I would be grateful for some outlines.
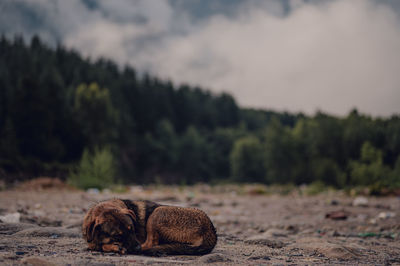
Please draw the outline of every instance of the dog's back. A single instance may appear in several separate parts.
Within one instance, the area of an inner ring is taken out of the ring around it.
[[[215,246],[217,242],[217,236],[215,228],[207,215],[201,210],[194,208],[186,208],[162,205],[149,201],[137,201],[123,200],[127,207],[135,213],[138,220],[138,226],[136,227],[138,240],[145,242],[142,246],[142,252],[150,254],[205,254],[210,252]],[[157,237],[156,244],[152,238],[152,235]]]
[[[156,229],[159,236],[159,247],[155,248],[161,253],[172,254],[183,254],[196,255],[210,253],[217,243],[217,236],[215,228],[207,215],[201,210],[193,208],[185,208],[169,206],[163,206],[156,209],[153,213],[148,222],[148,228]]]

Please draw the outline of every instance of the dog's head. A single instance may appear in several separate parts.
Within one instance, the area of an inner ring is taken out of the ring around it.
[[[141,247],[136,237],[135,231],[136,217],[132,211],[125,208],[117,208],[114,206],[109,206],[102,204],[104,205],[96,206],[91,209],[84,219],[83,228],[83,235],[89,245],[90,249],[102,251],[110,251],[124,253],[127,251],[134,253]]]

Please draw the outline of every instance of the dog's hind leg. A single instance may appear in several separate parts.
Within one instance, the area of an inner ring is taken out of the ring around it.
[[[160,232],[154,229],[150,223],[147,228],[148,232],[146,242],[141,246],[141,250],[143,254],[152,256],[175,255],[200,255],[208,253],[214,248],[209,246],[206,244],[201,236],[195,237],[195,235],[192,236],[191,243],[184,242],[183,243],[184,239],[181,240],[183,242],[174,242],[180,240],[179,236],[183,236],[178,234],[176,240],[169,239],[170,243],[162,243],[166,240],[165,237],[167,235],[174,235],[166,228],[159,228]],[[189,239],[189,237],[185,235],[185,239]],[[160,241],[160,236],[164,236],[161,239],[161,244]]]
[[[147,227],[147,236],[146,240],[141,246],[141,251],[144,253],[148,250],[159,244],[159,236],[158,232],[154,229],[152,224],[148,222]]]

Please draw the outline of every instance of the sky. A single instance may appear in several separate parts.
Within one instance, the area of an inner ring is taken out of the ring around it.
[[[355,107],[361,112],[376,116],[388,116],[400,113],[400,1],[390,0],[189,0],[0,0],[0,32],[10,37],[20,33],[28,39],[36,33],[49,44],[61,43],[91,58],[105,57],[113,60],[121,66],[128,64],[134,66],[140,73],[148,72],[161,78],[171,80],[178,85],[183,83],[202,87],[218,93],[225,92],[232,94],[241,106],[314,114],[317,110],[336,115],[346,115]]]

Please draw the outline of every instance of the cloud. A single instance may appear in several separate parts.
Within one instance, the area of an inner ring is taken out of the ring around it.
[[[400,30],[398,18],[394,12],[385,6],[366,1],[347,1],[343,0],[317,5],[297,1],[296,5],[288,16],[274,16],[262,9],[253,9],[245,16],[233,19],[216,16],[200,29],[183,37],[171,38],[161,50],[154,50],[151,57],[146,57],[156,73],[182,82],[188,81],[217,90],[225,90],[233,93],[241,105],[312,113],[318,109],[336,114],[346,114],[355,106],[361,111],[377,115],[387,115],[400,112],[400,76],[397,72],[400,67]]]
[[[209,1],[198,2],[149,0],[96,0],[39,0],[34,2],[27,0],[4,0],[0,6],[0,30],[7,33],[21,32],[28,36],[37,32],[50,41],[63,41],[68,47],[72,47],[91,57],[105,56],[115,60],[122,65],[128,63],[143,71],[148,71],[176,82],[200,85],[217,92],[224,91],[232,93],[241,105],[264,108],[312,113],[318,109],[343,116],[356,106],[360,111],[376,115],[388,115],[400,112],[400,52],[400,21],[394,7],[374,0],[349,0],[316,1],[312,0],[264,1],[230,1],[229,9],[223,10],[224,5]]]
[[[167,1],[149,0],[140,0],[136,1],[120,0],[110,1],[104,0],[96,1],[97,6],[96,10],[100,16],[94,18],[72,31],[63,38],[67,46],[76,48],[85,54],[94,57],[107,57],[115,60],[122,65],[130,63],[137,67],[143,71],[152,69],[152,66],[146,64],[151,63],[147,60],[142,60],[138,58],[152,57],[149,52],[153,47],[162,48],[161,43],[168,36],[176,35],[176,32],[186,32],[185,25],[189,25],[184,15],[178,19],[174,18],[174,11]]]

